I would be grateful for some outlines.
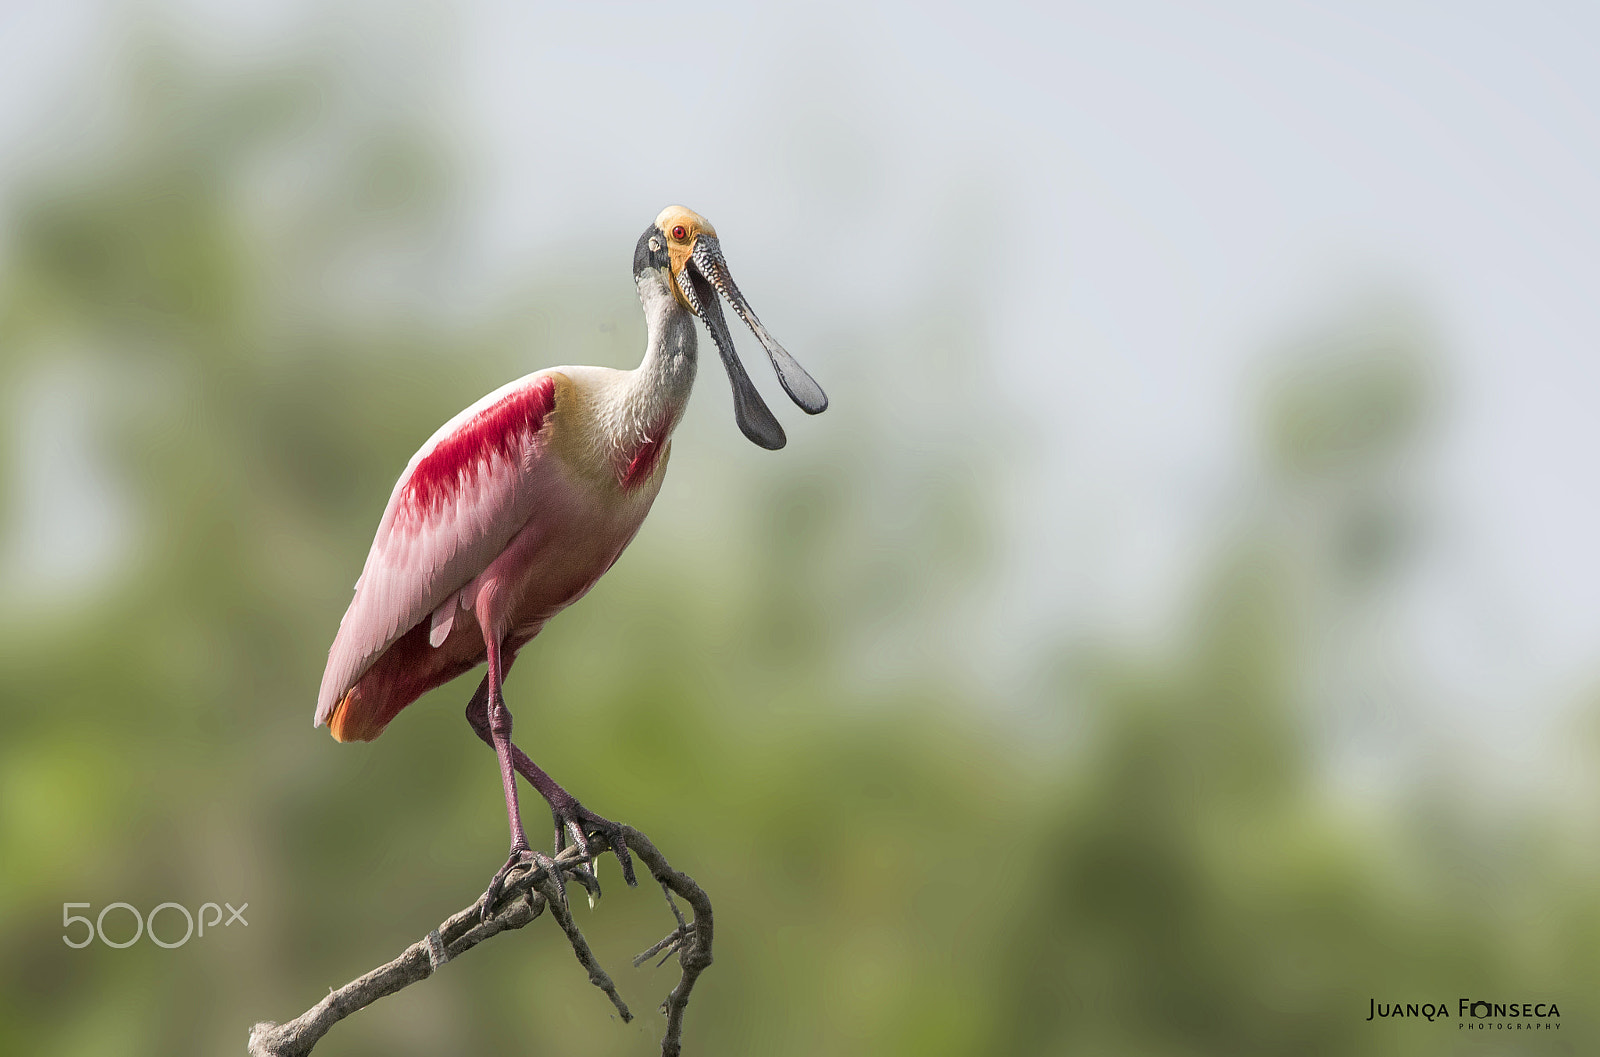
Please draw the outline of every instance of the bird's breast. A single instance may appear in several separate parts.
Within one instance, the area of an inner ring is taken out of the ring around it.
[[[587,593],[617,559],[638,531],[658,492],[665,450],[656,456],[655,466],[630,489],[616,477],[599,477],[553,459],[542,471],[536,492],[539,497],[527,519],[500,555],[463,591],[462,608],[476,610],[479,592],[492,591],[496,621],[504,632],[536,628]]]
[[[656,489],[670,449],[670,437],[685,406],[682,397],[642,383],[635,373],[588,367],[564,367],[556,370],[558,395],[549,433],[550,447],[569,471],[593,484],[592,496],[623,501],[626,506],[649,485]]]

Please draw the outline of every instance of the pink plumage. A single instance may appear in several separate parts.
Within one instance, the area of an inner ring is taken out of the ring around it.
[[[664,444],[648,436],[611,454],[604,475],[588,472],[581,445],[563,442],[557,431],[559,377],[576,405],[583,399],[565,372],[547,371],[524,378],[484,398],[447,424],[413,458],[392,493],[352,601],[332,647],[319,696],[316,722],[327,723],[336,740],[372,740],[410,701],[486,660],[483,619],[496,626],[511,658],[552,616],[588,591],[636,533],[659,487],[641,488],[657,475]],[[478,602],[487,596],[493,603],[480,615]]]
[[[727,272],[714,231],[704,219],[681,207],[668,207],[638,240],[633,269],[647,324],[646,357],[635,371],[567,366],[530,374],[482,398],[441,427],[413,456],[391,493],[356,589],[330,650],[314,717],[340,741],[375,739],[399,712],[425,692],[486,662],[489,671],[467,708],[467,720],[498,756],[511,834],[511,854],[484,894],[486,917],[509,870],[528,860],[555,871],[550,858],[530,850],[521,823],[514,775],[523,774],[552,807],[558,852],[568,836],[585,848],[589,836],[603,836],[617,853],[630,884],[633,874],[619,827],[586,809],[510,741],[512,720],[501,694],[502,680],[518,651],[559,611],[583,596],[614,563],[635,535],[661,487],[673,431],[684,409],[696,371],[696,316],[709,327],[733,385],[736,417],[745,435],[768,449],[783,446],[784,433],[740,366],[716,299],[726,297],[765,346],[787,393],[813,414],[827,406],[822,390],[762,328]]]

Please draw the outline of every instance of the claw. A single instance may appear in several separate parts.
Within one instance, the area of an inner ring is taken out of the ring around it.
[[[563,827],[558,828],[557,837],[557,854],[564,849],[566,842],[565,838],[570,837],[573,845],[579,849],[581,857],[585,859],[590,858],[587,840],[581,827],[575,819],[568,819]]]
[[[576,866],[569,868],[573,879],[584,889],[591,910],[594,909],[601,894],[601,889],[592,862],[587,870]]]
[[[638,887],[630,852],[625,839],[619,827],[612,833],[608,835],[610,845],[619,862],[626,884],[630,887]]]
[[[557,893],[562,901],[567,901],[561,869],[551,857],[527,848],[513,847],[507,861],[495,874],[484,894],[479,914],[481,922],[487,922],[493,917],[495,906],[500,898],[510,874],[520,866],[531,864],[534,868],[544,870],[552,879]]]
[[[552,809],[555,825],[557,854],[566,847],[568,839],[579,849],[580,855],[592,865],[600,852],[591,845],[591,841],[601,841],[600,851],[611,850],[617,857],[626,883],[631,887],[637,887],[637,882],[630,852],[623,834],[623,827],[596,814],[572,800],[570,807]]]

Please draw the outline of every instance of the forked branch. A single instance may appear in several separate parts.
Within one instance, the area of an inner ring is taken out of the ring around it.
[[[625,1022],[632,1016],[565,907],[560,904],[552,878],[542,869],[530,867],[512,875],[505,884],[498,911],[486,921],[480,920],[480,901],[454,914],[391,961],[334,990],[299,1017],[282,1024],[261,1021],[250,1030],[248,1050],[251,1057],[304,1057],[337,1021],[383,997],[427,978],[445,964],[499,933],[524,927],[550,907],[590,980],[607,995]],[[636,966],[655,954],[677,954],[682,975],[661,1006],[667,1020],[661,1047],[662,1057],[679,1057],[684,1012],[696,979],[712,963],[712,908],[706,893],[687,875],[677,871],[645,835],[626,825],[620,827],[628,848],[643,861],[664,892],[678,925],[668,936],[635,959]],[[568,847],[556,860],[564,875],[587,888],[594,882],[576,848]],[[685,921],[672,897],[674,893],[690,905],[694,920]]]

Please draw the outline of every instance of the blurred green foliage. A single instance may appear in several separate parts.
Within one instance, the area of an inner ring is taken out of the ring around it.
[[[1426,783],[1373,811],[1349,809],[1326,794],[1304,691],[1330,606],[1361,617],[1362,600],[1339,586],[1396,576],[1409,517],[1394,483],[1428,390],[1412,338],[1388,333],[1316,356],[1268,397],[1258,500],[1222,547],[1178,643],[1151,654],[1074,641],[1038,661],[1056,680],[1039,717],[1000,702],[961,643],[1000,533],[985,482],[1017,453],[985,448],[983,421],[933,447],[901,442],[873,413],[891,398],[867,368],[832,386],[838,406],[779,458],[746,451],[727,418],[702,409],[685,430],[657,513],[616,571],[524,653],[507,686],[523,746],[598,811],[637,824],[711,892],[719,913],[717,960],[690,1008],[690,1052],[794,1054],[1290,1054],[1573,1053],[1592,1049],[1600,928],[1595,866],[1542,817],[1479,819]],[[461,717],[469,681],[430,694],[374,745],[340,746],[309,724],[321,663],[395,473],[440,420],[507,378],[555,361],[635,362],[643,326],[600,329],[632,296],[619,246],[615,282],[540,275],[523,301],[462,317],[427,310],[428,259],[444,255],[451,221],[451,160],[428,129],[361,101],[330,60],[227,76],[150,45],[135,52],[113,124],[78,157],[15,183],[4,205],[9,250],[0,279],[0,381],[15,428],[0,433],[0,484],[16,497],[21,466],[51,457],[26,410],[43,385],[66,386],[124,511],[109,562],[45,587],[12,568],[0,645],[0,1046],[7,1053],[107,1055],[241,1052],[251,1022],[294,1016],[331,987],[388,958],[479,891],[504,852],[496,768]],[[599,912],[579,914],[641,1020],[623,1027],[543,922],[342,1023],[317,1053],[653,1052],[670,968],[632,972],[622,963],[666,930],[656,894],[623,889],[613,867]],[[64,946],[60,903],[249,902],[249,923],[173,949]],[[841,338],[864,358],[920,355],[947,365],[952,407],[986,384],[976,328],[940,300],[921,316]],[[1464,1032],[1454,1013],[1459,997],[1560,1002],[1560,1033]],[[1450,1020],[1365,1022],[1371,1000],[1448,1003]],[[7,501],[7,538],[28,515]]]

